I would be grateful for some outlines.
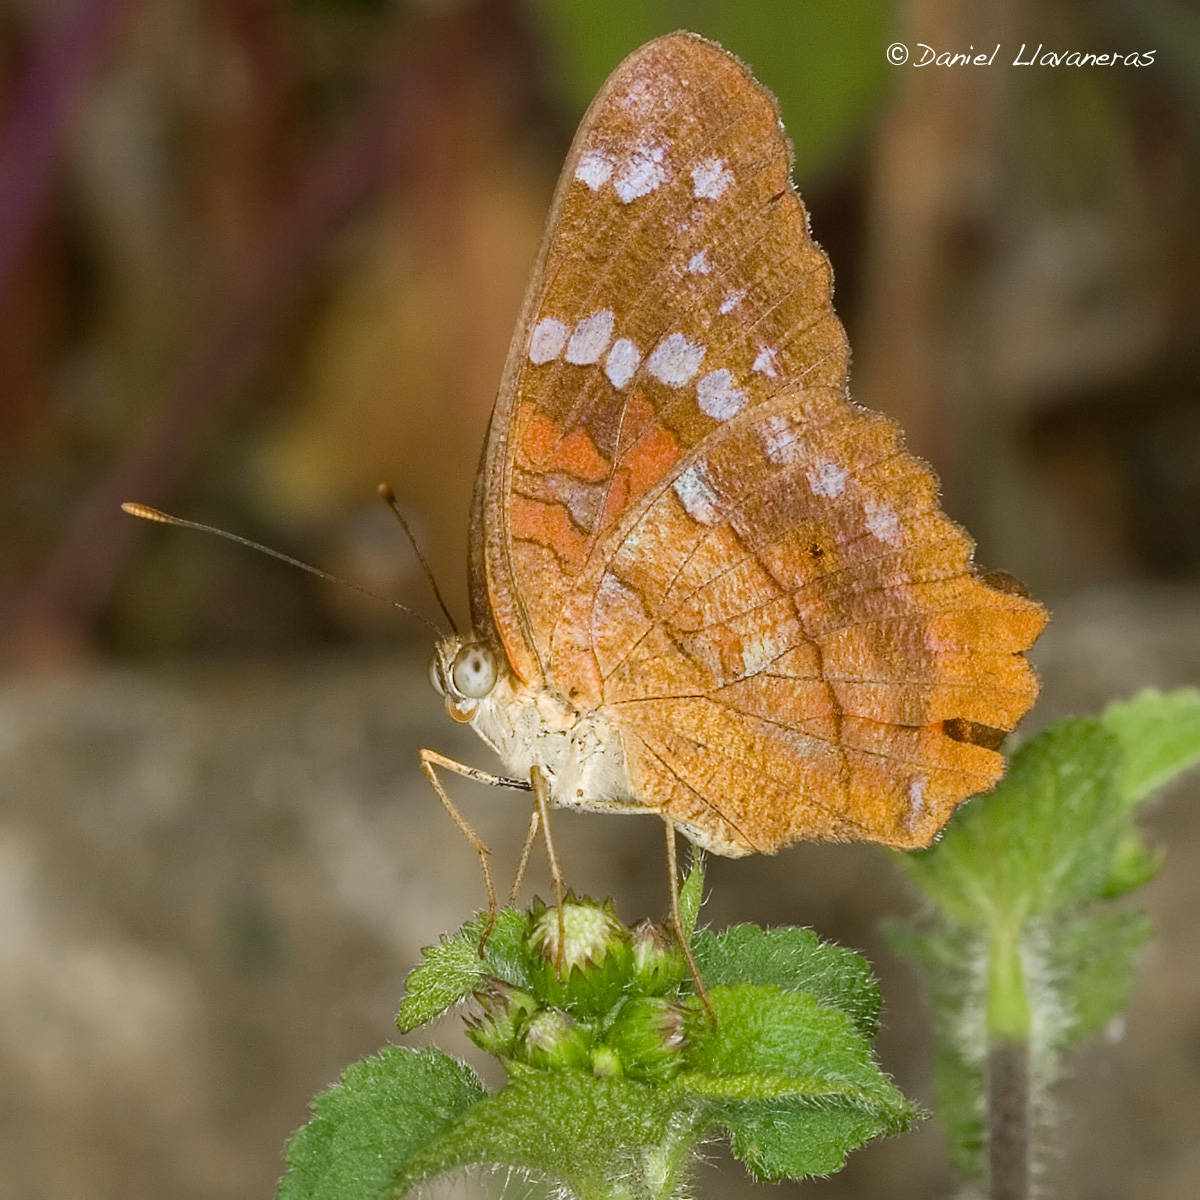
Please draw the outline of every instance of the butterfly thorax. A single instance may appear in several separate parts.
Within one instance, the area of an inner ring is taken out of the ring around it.
[[[432,685],[444,696],[447,712],[455,722],[470,724],[483,741],[499,755],[507,771],[518,779],[528,779],[533,766],[539,766],[549,782],[551,802],[557,806],[602,810],[644,808],[631,783],[619,732],[602,708],[580,710],[549,685],[527,683],[517,678],[502,657],[485,643],[456,637],[444,638],[435,651],[430,670]]]

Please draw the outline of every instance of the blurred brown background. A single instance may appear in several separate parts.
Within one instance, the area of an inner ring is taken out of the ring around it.
[[[621,56],[651,36],[684,26],[720,40],[779,95],[816,236],[831,256],[855,355],[855,398],[894,415],[943,478],[946,508],[976,534],[981,563],[1017,573],[1056,615],[1037,652],[1046,687],[1034,724],[1154,685],[1200,682],[1200,13],[1183,3],[939,0],[0,0],[0,832],[0,1196],[211,1200],[271,1194],[285,1139],[316,1089],[389,1037],[400,985],[418,950],[482,902],[475,864],[415,769],[418,744],[490,766],[474,735],[449,726],[424,678],[428,634],[404,616],[212,539],[138,525],[115,507],[134,498],[255,537],[433,614],[429,593],[374,485],[393,484],[456,611],[465,612],[466,513],[484,427],[557,170],[583,106]],[[1162,804],[1155,819],[1169,862],[1147,900],[1161,928],[1122,1041],[1086,1051],[1065,1094],[1062,1156],[1046,1170],[1062,1197],[1191,1199],[1200,1192],[1199,821],[1195,785]],[[800,847],[769,861],[714,864],[709,919],[801,922],[867,951],[882,973],[887,1007],[881,1053],[904,1087],[928,1099],[928,1035],[912,979],[880,943],[875,922],[909,903],[882,854],[857,847]],[[638,821],[562,818],[568,875],[579,889],[615,895],[629,920],[664,906],[659,838]],[[863,1153],[841,1177],[802,1186],[812,1196],[951,1194],[935,1125]],[[504,864],[526,824],[523,802],[455,789]],[[1036,48],[1155,55],[1147,67],[1016,67]],[[923,42],[938,51],[999,50],[991,67],[915,67]],[[746,1194],[740,1166],[703,1172],[702,1195]],[[452,1021],[439,1036],[462,1051]]]

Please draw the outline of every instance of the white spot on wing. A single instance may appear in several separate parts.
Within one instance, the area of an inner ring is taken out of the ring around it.
[[[591,315],[580,320],[571,336],[566,352],[566,361],[576,365],[589,365],[597,362],[607,348],[612,335],[615,319],[612,310],[605,310]]]
[[[564,489],[568,510],[575,524],[582,529],[590,529],[594,526],[603,498],[602,490],[595,486],[568,486]]]
[[[777,638],[767,634],[743,636],[741,652],[744,676],[753,676],[768,667],[787,651],[788,647]]]
[[[669,105],[674,91],[668,76],[652,72],[648,67],[644,67],[632,80],[627,92],[620,100],[621,107],[640,116],[646,116],[654,110]]]
[[[587,185],[591,190],[596,191],[613,175],[614,163],[607,153],[599,150],[592,150],[583,154],[575,170],[575,178]]]
[[[694,254],[688,264],[688,273],[706,275],[710,273],[712,269],[712,264],[708,257],[706,250],[702,249]]]
[[[921,821],[925,811],[925,791],[928,784],[927,778],[923,776],[915,776],[909,782],[907,790],[910,807],[905,819],[906,826],[911,830]]]
[[[622,107],[643,113],[648,106],[648,98],[647,94],[650,83],[649,79],[643,76],[633,82],[625,96],[622,97],[620,102]]]
[[[770,462],[776,465],[784,465],[794,462],[798,458],[800,445],[797,432],[786,416],[776,414],[769,417],[760,427],[760,434],[765,455]]]
[[[731,418],[741,411],[747,401],[746,394],[733,386],[733,376],[729,370],[723,368],[702,377],[697,384],[697,397],[700,409],[714,419],[723,421]]]
[[[722,302],[718,310],[719,314],[723,315],[727,315],[737,307],[745,297],[746,293],[744,290],[738,290],[728,294]]]
[[[620,200],[627,204],[656,190],[667,179],[667,170],[664,163],[666,152],[665,147],[643,145],[636,148],[613,184]]]
[[[628,339],[623,338],[616,341],[609,352],[605,368],[605,373],[615,388],[622,389],[630,382],[640,363],[642,355],[635,344]]]
[[[662,340],[651,354],[647,365],[651,374],[668,386],[680,387],[688,383],[698,371],[705,353],[705,346],[690,341],[680,333],[672,333]]]
[[[692,170],[695,198],[718,200],[734,181],[733,173],[726,168],[724,159],[716,158],[696,165]]]
[[[848,475],[846,469],[831,461],[825,461],[814,471],[809,471],[807,475],[810,487],[814,494],[831,498],[835,498],[841,495],[844,490]]]
[[[892,508],[869,499],[864,502],[864,512],[868,531],[880,542],[893,546],[899,545],[903,538],[898,516]]]
[[[558,357],[567,341],[568,329],[562,322],[552,318],[543,318],[534,329],[530,340],[529,357],[534,364],[544,364]]]
[[[926,625],[923,637],[923,643],[926,650],[930,653],[935,655],[948,655],[956,653],[960,650],[960,642],[955,633],[947,631],[933,620]]]
[[[888,573],[882,584],[884,594],[900,609],[921,607],[907,578],[898,572]]]
[[[763,374],[771,378],[777,378],[777,372],[774,362],[775,357],[778,352],[776,348],[761,345],[752,367],[752,371]]]
[[[673,489],[688,514],[702,524],[711,526],[720,523],[722,516],[718,497],[704,470],[704,463],[697,462],[690,466],[678,476],[673,485]]]
[[[602,574],[596,594],[597,601],[611,605],[616,604],[623,604],[635,596],[634,592],[609,569]]]

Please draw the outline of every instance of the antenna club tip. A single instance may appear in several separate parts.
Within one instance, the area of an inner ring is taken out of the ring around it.
[[[132,516],[151,521],[164,522],[164,516],[156,510],[137,502],[125,502],[120,505],[123,512]]]
[[[395,493],[389,484],[382,482],[377,486],[377,493],[384,502],[390,505],[396,502]]]

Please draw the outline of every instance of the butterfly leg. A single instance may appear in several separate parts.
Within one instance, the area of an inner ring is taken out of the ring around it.
[[[683,928],[680,909],[678,871],[676,848],[676,828],[671,820],[664,817],[670,895],[671,921],[675,934],[700,998],[707,1012],[711,1026],[715,1029],[717,1025],[717,1017],[701,977],[690,946],[690,940]]]
[[[477,853],[483,874],[488,906],[488,919],[480,944],[482,948],[486,943],[494,925],[497,911],[497,897],[488,859],[489,851],[448,795],[437,776],[435,768],[440,767],[472,780],[492,786],[515,788],[528,791],[531,785],[520,780],[510,779],[467,766],[429,749],[421,749],[420,754],[421,766],[441,802],[459,830]]]
[[[536,800],[531,812],[529,828],[522,850],[516,875],[509,895],[509,905],[515,907],[520,889],[524,878],[533,844],[540,826],[540,810]]]
[[[565,890],[563,878],[554,847],[550,829],[547,781],[540,768],[535,764],[531,769],[531,783],[536,803],[536,812],[540,822],[547,851],[549,870],[556,900],[558,927],[558,942],[556,952],[556,970],[561,974],[565,949],[565,931],[564,908]]]

